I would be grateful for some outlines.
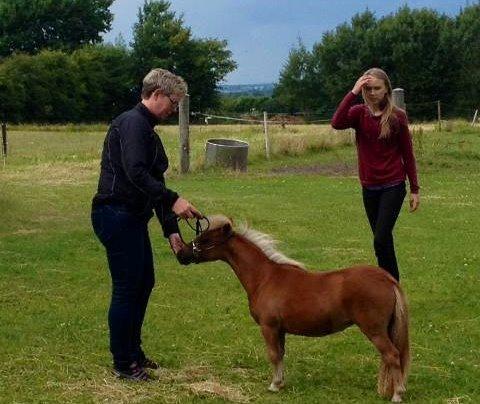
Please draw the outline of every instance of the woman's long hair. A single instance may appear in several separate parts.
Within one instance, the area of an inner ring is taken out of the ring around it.
[[[392,86],[389,78],[385,71],[379,68],[371,68],[364,73],[364,75],[370,75],[378,79],[383,80],[386,88],[387,92],[383,101],[381,105],[384,106],[382,115],[380,120],[381,130],[379,138],[384,139],[388,138],[390,136],[393,122],[396,121],[396,117],[395,112],[399,110],[398,108],[394,106],[392,98]],[[362,88],[362,95],[365,103],[369,105],[367,96],[365,88]]]

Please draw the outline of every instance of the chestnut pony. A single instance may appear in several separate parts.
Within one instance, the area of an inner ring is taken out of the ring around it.
[[[183,264],[222,260],[230,265],[242,284],[248,296],[250,313],[260,327],[267,346],[268,354],[274,370],[269,390],[277,391],[284,386],[283,358],[286,333],[308,336],[321,336],[334,333],[356,324],[381,354],[381,365],[378,378],[378,393],[398,403],[405,390],[409,361],[408,315],[405,297],[397,281],[381,268],[369,266],[360,266],[329,272],[308,272],[301,263],[288,258],[277,250],[271,237],[249,228],[234,230],[231,220],[221,215],[208,217],[210,226],[179,252],[177,258]]]

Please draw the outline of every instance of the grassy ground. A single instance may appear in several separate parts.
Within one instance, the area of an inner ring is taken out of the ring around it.
[[[286,389],[277,396],[266,391],[271,373],[259,329],[249,316],[246,296],[234,274],[225,264],[217,263],[181,268],[171,255],[154,219],[151,228],[156,265],[156,286],[152,296],[144,330],[145,350],[163,365],[155,383],[137,384],[116,381],[110,374],[106,312],[111,288],[103,250],[92,234],[89,219],[90,201],[97,185],[99,157],[105,130],[101,125],[87,127],[15,127],[9,133],[11,155],[0,174],[0,402],[216,402],[233,401],[307,403],[383,402],[375,393],[378,358],[374,348],[355,328],[329,337],[313,339],[293,336],[287,337]],[[254,227],[283,241],[281,249],[313,270],[324,270],[374,261],[370,232],[364,215],[355,168],[355,153],[349,132],[335,133],[322,126],[303,126],[271,129],[273,156],[270,162],[264,160],[262,130],[257,126],[206,126],[192,128],[192,174],[179,176],[176,127],[159,127],[173,164],[168,176],[168,184],[207,213],[224,213],[239,221],[246,220]],[[480,131],[457,121],[448,133],[414,129],[422,192],[422,208],[417,214],[409,214],[405,205],[396,228],[397,249],[403,285],[408,296],[411,310],[412,367],[406,401],[418,403],[475,403],[480,401],[480,332],[479,273]],[[244,174],[202,169],[204,139],[222,136],[250,141],[249,173]],[[185,238],[193,236],[185,229]]]

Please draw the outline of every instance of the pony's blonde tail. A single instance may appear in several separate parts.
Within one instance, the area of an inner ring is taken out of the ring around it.
[[[401,371],[401,388],[404,392],[408,375],[410,363],[409,332],[409,320],[407,304],[405,297],[399,285],[394,285],[395,300],[396,298],[394,313],[389,328],[389,336],[392,342],[399,352],[400,365]],[[388,369],[382,362],[378,380],[378,391],[380,395],[388,397],[392,396],[394,388],[392,369]]]

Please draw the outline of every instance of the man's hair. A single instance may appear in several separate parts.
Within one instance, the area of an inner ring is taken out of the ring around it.
[[[144,78],[141,95],[143,99],[149,98],[156,89],[160,90],[164,95],[169,96],[173,94],[177,94],[182,96],[187,93],[188,87],[183,78],[174,74],[167,70],[159,68],[152,69]]]

